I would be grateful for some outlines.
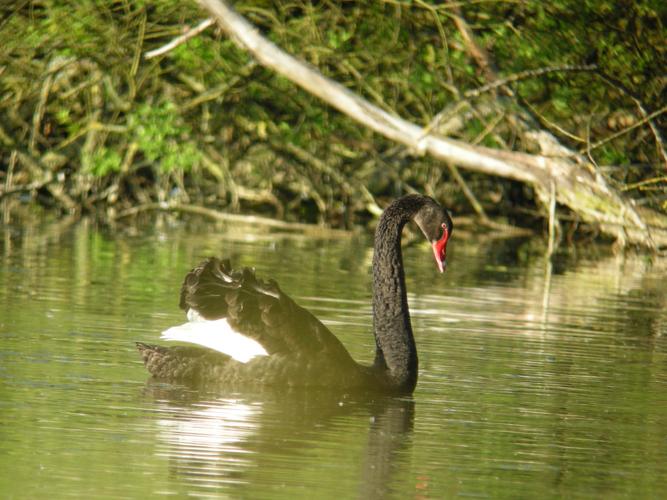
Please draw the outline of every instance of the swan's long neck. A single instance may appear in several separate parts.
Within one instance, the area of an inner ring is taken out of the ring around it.
[[[392,204],[385,211],[376,229],[373,265],[373,308],[374,330],[376,342],[376,354],[374,367],[379,370],[383,370],[388,383],[397,390],[413,391],[417,381],[418,360],[408,307],[401,248],[401,235],[403,227],[420,207],[415,198],[413,203]]]

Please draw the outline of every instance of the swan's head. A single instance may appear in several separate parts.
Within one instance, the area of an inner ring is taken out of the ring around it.
[[[434,200],[427,198],[427,202],[419,209],[415,215],[414,219],[426,238],[431,243],[437,267],[441,273],[446,269],[446,254],[447,244],[453,230],[453,222],[447,210],[441,206]]]

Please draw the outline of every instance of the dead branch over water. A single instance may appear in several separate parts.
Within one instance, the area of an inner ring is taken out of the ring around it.
[[[475,146],[436,135],[392,113],[386,111],[368,102],[341,85],[326,78],[313,67],[287,54],[265,38],[249,23],[224,2],[217,0],[198,0],[216,19],[220,27],[240,45],[250,52],[261,64],[274,70],[350,117],[384,136],[409,147],[416,155],[428,153],[436,158],[454,163],[461,167],[491,175],[505,177],[531,184],[545,204],[549,206],[552,192],[557,201],[569,207],[586,221],[599,224],[603,231],[615,237],[621,244],[630,243],[650,247],[667,244],[667,219],[656,214],[652,214],[650,227],[630,202],[624,199],[597,174],[593,165],[580,155],[561,146],[552,135],[544,131],[530,131],[541,150],[541,154],[534,155]],[[478,58],[485,61],[488,76],[494,74],[482,51],[476,51]],[[464,38],[473,45],[470,34]]]

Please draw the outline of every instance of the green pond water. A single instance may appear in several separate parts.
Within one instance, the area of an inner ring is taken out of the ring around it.
[[[185,320],[177,305],[182,276],[206,255],[230,256],[236,265],[254,266],[259,276],[275,278],[286,292],[324,321],[359,361],[370,362],[373,356],[369,274],[372,252],[369,235],[303,234],[247,224],[213,224],[164,216],[132,226],[100,227],[88,221],[15,219],[0,226],[0,498],[150,498],[165,495],[200,498],[420,498],[664,498],[667,492],[667,262],[639,255],[614,255],[599,247],[566,251],[546,261],[542,242],[523,240],[496,240],[456,231],[449,245],[449,268],[443,276],[436,272],[429,246],[413,244],[404,249],[411,313],[420,356],[420,381],[412,397],[367,399],[323,392],[306,393],[201,391],[151,380],[140,361],[133,342],[157,342],[161,330]]]

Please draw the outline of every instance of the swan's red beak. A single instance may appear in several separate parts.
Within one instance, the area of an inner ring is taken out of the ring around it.
[[[441,273],[445,271],[447,265],[446,260],[446,248],[449,237],[449,232],[447,228],[443,227],[444,232],[442,237],[438,240],[432,243],[432,247],[436,262],[438,268]]]

